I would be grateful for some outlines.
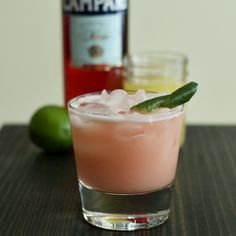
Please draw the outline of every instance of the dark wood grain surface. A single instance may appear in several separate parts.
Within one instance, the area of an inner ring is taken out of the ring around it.
[[[50,235],[109,236],[126,235],[131,236],[135,235],[140,236],[146,235],[151,236],[182,235],[180,236],[236,235],[236,127],[230,126],[190,126],[187,130],[187,141],[181,150],[172,200],[170,218],[164,225],[150,230],[131,232],[118,232],[103,230],[90,225],[83,220],[74,162],[72,153],[57,155],[50,155],[43,152],[32,144],[29,139],[26,125],[5,125],[0,132],[0,235],[39,235],[43,236]]]

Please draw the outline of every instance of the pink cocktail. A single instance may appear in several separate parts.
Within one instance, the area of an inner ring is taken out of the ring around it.
[[[168,218],[172,184],[175,177],[180,141],[183,113],[183,105],[172,109],[160,109],[148,114],[142,114],[134,112],[130,112],[130,107],[140,102],[153,97],[158,96],[158,94],[146,94],[141,90],[134,94],[128,94],[122,90],[116,90],[108,94],[104,91],[100,94],[90,94],[78,97],[69,102],[69,109],[76,165],[79,183],[84,217],[89,222],[99,227],[116,230],[133,230],[153,227],[162,223]]]

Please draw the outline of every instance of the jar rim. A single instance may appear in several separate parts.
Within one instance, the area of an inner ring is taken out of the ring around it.
[[[183,63],[188,63],[188,59],[186,55],[183,53],[172,51],[141,51],[139,52],[129,53],[125,55],[123,61],[133,60],[133,61],[137,62],[141,62],[145,61],[150,62],[155,62],[155,60],[161,60],[159,59],[173,61],[173,60]]]

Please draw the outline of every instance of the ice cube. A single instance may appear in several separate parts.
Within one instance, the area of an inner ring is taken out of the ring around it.
[[[110,98],[110,97],[106,90],[104,90],[106,89],[102,90],[101,95],[101,101],[104,102],[108,101]]]
[[[145,91],[146,90],[140,89],[134,94],[135,99],[140,102],[146,99],[147,99],[147,97]]]
[[[127,92],[121,89],[117,89],[113,91],[109,94],[110,96],[110,102],[115,104],[119,104],[123,102],[125,100],[126,100],[128,95]]]
[[[128,95],[126,91],[119,89],[113,91],[108,95],[110,95],[110,99],[108,103],[108,104],[110,108],[113,112],[118,113],[121,111],[127,111],[128,107],[129,109],[128,99]]]
[[[84,103],[80,104],[80,110],[83,111],[88,111],[92,113],[103,114],[110,114],[110,110],[108,106],[105,104],[99,103],[97,103],[93,102],[95,103],[89,102],[91,103]]]

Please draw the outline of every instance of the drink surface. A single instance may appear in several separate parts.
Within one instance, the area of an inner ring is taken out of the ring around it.
[[[158,95],[156,94],[146,94],[142,89],[133,95],[128,94],[122,90],[116,90],[109,94],[103,91],[101,95],[95,95],[83,96],[71,103],[73,107],[70,111],[70,115],[75,154],[76,164],[79,181],[83,183],[87,187],[102,191],[114,193],[127,193],[131,194],[148,192],[157,190],[166,186],[172,182],[175,176],[180,141],[180,137],[182,122],[182,107],[178,107],[174,109],[162,109],[147,115],[129,112],[130,107],[135,104]]]

